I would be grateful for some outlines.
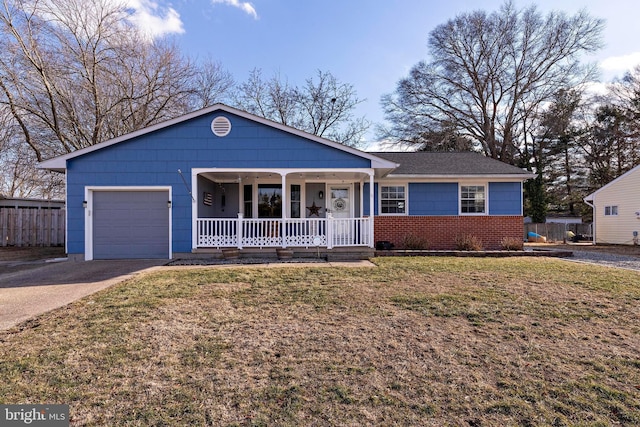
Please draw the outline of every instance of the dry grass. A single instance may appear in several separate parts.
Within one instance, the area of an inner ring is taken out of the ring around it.
[[[145,275],[41,317],[0,336],[0,403],[70,403],[73,425],[187,425],[262,426],[334,425],[577,426],[640,425],[640,275],[635,272],[581,265],[546,259],[429,258],[379,258],[374,269],[286,268],[244,268],[167,271]]]

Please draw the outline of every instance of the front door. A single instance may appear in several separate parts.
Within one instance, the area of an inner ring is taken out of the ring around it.
[[[331,213],[334,220],[332,224],[332,233],[333,245],[339,246],[348,244],[349,238],[351,234],[351,221],[348,219],[353,217],[353,204],[351,187],[348,185],[330,185],[329,190],[329,194],[327,210]]]
[[[351,213],[352,201],[350,195],[351,194],[350,187],[345,185],[337,186],[331,185],[330,188],[329,206],[327,206],[327,210],[332,213],[333,218],[351,218]]]

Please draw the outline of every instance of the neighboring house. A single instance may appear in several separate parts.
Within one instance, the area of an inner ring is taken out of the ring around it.
[[[582,224],[582,217],[568,216],[559,216],[547,215],[546,219],[546,223],[567,224]]]
[[[583,200],[593,208],[593,243],[622,244],[640,244],[640,165],[639,165],[586,197]]]
[[[487,249],[498,249],[504,237],[523,239],[522,182],[533,176],[522,170],[474,153],[366,153],[221,104],[217,105],[43,162],[39,167],[66,173],[68,226],[67,251],[70,257],[81,259],[138,258],[174,258],[217,251],[222,248],[239,248],[245,251],[289,248],[298,251],[335,253],[353,251],[363,256],[372,255],[377,241],[388,241],[399,247],[406,235],[425,238],[431,249],[452,249],[459,234],[472,234],[481,239]]]
[[[553,215],[547,215],[544,223],[551,224],[551,223],[558,224],[582,224],[582,218],[575,216]],[[524,218],[524,224],[529,224],[533,223],[532,218],[528,216]]]

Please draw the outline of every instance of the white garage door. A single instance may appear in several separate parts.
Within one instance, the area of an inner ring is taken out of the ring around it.
[[[167,205],[169,198],[169,191],[93,191],[93,259],[170,258],[169,239],[169,209]]]

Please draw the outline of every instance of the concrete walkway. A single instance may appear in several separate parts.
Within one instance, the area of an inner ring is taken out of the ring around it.
[[[44,263],[38,263],[37,267],[10,273],[3,272],[0,268],[0,330],[7,329],[35,316],[66,305],[76,300],[125,280],[151,267],[166,264],[167,260],[112,260],[104,261],[75,262],[71,261]]]

